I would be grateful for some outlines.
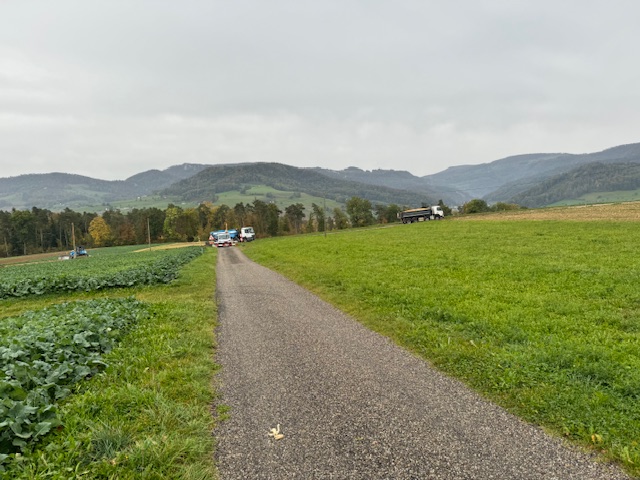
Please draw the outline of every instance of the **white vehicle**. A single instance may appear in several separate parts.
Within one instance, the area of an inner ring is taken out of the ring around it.
[[[251,227],[242,227],[240,231],[240,235],[239,235],[241,243],[242,242],[249,242],[255,240],[255,233],[253,228]]]
[[[214,246],[219,247],[232,246],[233,244],[231,237],[229,233],[219,233],[214,241]]]
[[[402,212],[398,213],[398,218],[404,223],[411,223],[419,221],[436,220],[444,218],[444,213],[441,206],[437,205],[435,206],[406,210]]]

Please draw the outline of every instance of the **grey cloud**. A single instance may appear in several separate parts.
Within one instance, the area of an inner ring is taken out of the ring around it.
[[[418,174],[434,173],[454,164],[483,162],[528,151],[590,151],[639,140],[632,127],[640,120],[639,75],[635,46],[640,44],[640,31],[636,27],[640,4],[631,0],[550,2],[459,1],[292,1],[109,1],[56,0],[55,4],[43,1],[3,2],[0,8],[0,156],[19,160],[4,175],[30,172],[39,169],[63,170],[69,162],[82,158],[109,165],[101,175],[122,178],[148,168],[161,168],[184,161],[208,163],[265,160],[301,165],[405,169]]]

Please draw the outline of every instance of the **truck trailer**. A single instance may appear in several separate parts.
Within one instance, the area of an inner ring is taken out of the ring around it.
[[[426,207],[406,210],[398,213],[398,218],[404,223],[411,223],[421,221],[444,219],[444,213],[441,206],[437,205],[436,206]]]

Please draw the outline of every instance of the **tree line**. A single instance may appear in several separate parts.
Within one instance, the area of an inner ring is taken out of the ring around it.
[[[367,226],[377,223],[388,223],[397,222],[397,213],[407,208],[396,204],[373,205],[369,200],[354,196],[347,201],[344,209],[337,207],[331,210],[314,203],[309,211],[302,203],[294,203],[282,210],[275,204],[256,199],[251,203],[238,203],[233,207],[205,202],[195,207],[184,208],[170,203],[165,210],[157,208],[135,208],[125,213],[118,210],[108,210],[101,214],[84,212],[80,213],[67,208],[59,212],[34,207],[30,210],[0,211],[0,256],[5,257],[68,250],[80,245],[87,248],[109,246],[185,241],[205,241],[211,231],[252,226],[258,237],[263,237],[325,231]]]

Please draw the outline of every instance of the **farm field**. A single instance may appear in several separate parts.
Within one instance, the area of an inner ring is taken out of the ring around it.
[[[214,205],[226,204],[232,208],[238,203],[251,203],[257,199],[269,203],[275,203],[280,210],[284,210],[288,205],[299,203],[303,204],[307,212],[312,211],[312,204],[315,203],[321,207],[325,203],[328,210],[332,210],[337,207],[345,206],[331,199],[324,200],[322,197],[315,197],[305,193],[286,192],[263,185],[261,186],[252,186],[244,193],[237,191],[222,192],[218,195],[218,199]]]
[[[595,192],[583,195],[577,198],[565,200],[549,206],[556,206],[579,205],[603,203],[628,202],[637,202],[640,197],[640,189],[634,190],[615,191],[607,192]]]
[[[465,221],[443,221],[343,231],[326,235],[290,237],[264,240],[241,246],[248,256],[298,282],[349,313],[369,327],[388,336],[526,420],[623,464],[629,472],[640,476],[640,328],[640,258],[637,254],[640,230],[634,220],[640,208],[636,205],[610,207],[608,211],[591,208],[594,221],[583,218],[583,208],[565,209],[560,217],[555,209],[518,212],[515,222],[509,215],[466,216]]]
[[[483,214],[478,214],[456,217],[455,221],[470,221],[487,220],[491,221],[502,220],[552,220],[575,221],[607,221],[636,222],[640,221],[640,202],[627,202],[623,203],[607,203],[584,205],[550,207],[539,209],[526,209]]]
[[[141,249],[135,246],[118,249],[118,253],[105,250],[88,258],[79,258],[72,260],[41,263],[29,263],[4,269],[0,278],[0,298],[18,297],[76,290],[90,291],[108,288],[161,283],[167,283],[175,277],[180,266],[202,253],[202,247],[165,250]]]
[[[215,295],[215,250],[197,247],[150,252],[143,246],[102,249],[101,254],[81,260],[43,263],[37,266],[54,269],[85,268],[85,277],[100,278],[100,273],[109,271],[109,258],[120,274],[127,271],[126,262],[136,272],[158,264],[162,255],[173,267],[150,283],[144,275],[129,284],[88,289],[55,290],[42,295],[32,294],[0,299],[0,478],[22,479],[115,478],[167,478],[208,479],[214,476],[211,405],[213,401],[212,377],[216,369],[213,359],[213,330],[216,318]],[[32,263],[0,268],[0,282],[21,273],[27,277],[33,276]]]
[[[257,199],[269,203],[273,202],[282,210],[291,204],[302,203],[307,211],[311,210],[312,203],[323,206],[324,198],[312,196],[308,194],[277,190],[265,185],[253,185],[243,193],[237,190],[218,193],[214,205],[220,205],[224,204],[232,208],[238,203],[251,203]],[[175,196],[148,195],[138,199],[120,200],[109,202],[108,204],[100,202],[94,204],[80,205],[76,206],[76,210],[91,212],[103,212],[107,206],[121,211],[125,213],[135,208],[148,208],[155,207],[165,210],[170,202],[183,208],[196,208],[201,201],[211,201],[211,199],[203,198],[199,201],[185,201]],[[326,203],[327,209],[331,210],[336,207],[341,207],[345,205],[327,198]]]

